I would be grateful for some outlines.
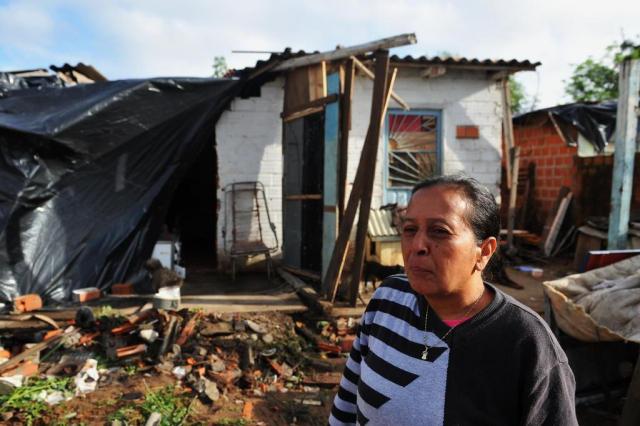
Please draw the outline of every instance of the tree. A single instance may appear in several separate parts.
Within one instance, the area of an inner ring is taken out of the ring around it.
[[[631,58],[635,59],[640,58],[640,46],[637,41],[630,39],[626,39],[620,44],[615,43],[607,47],[606,52],[601,60],[596,60],[590,57],[580,64],[576,65],[568,82],[565,80],[565,92],[576,102],[599,102],[607,100],[612,100],[618,98],[618,81],[619,77],[618,66],[625,58]]]
[[[576,102],[599,102],[609,100],[616,99],[618,95],[618,71],[612,66],[608,65],[601,61],[597,61],[590,57],[575,67],[573,73],[565,87],[565,92]]]
[[[526,103],[532,104],[534,103],[529,101],[523,85],[512,76],[509,76],[508,83],[511,101],[511,110],[512,114],[520,113],[524,111]]]
[[[214,62],[212,68],[213,68],[213,72],[212,76],[216,78],[223,78],[226,74],[228,70],[228,68],[225,57],[223,56],[218,56],[214,57]]]

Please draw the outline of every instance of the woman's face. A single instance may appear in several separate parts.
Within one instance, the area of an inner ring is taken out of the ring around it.
[[[401,243],[406,272],[412,287],[415,291],[426,296],[446,295],[457,292],[465,288],[475,274],[481,274],[477,269],[478,261],[482,262],[482,251],[472,230],[465,220],[470,205],[459,189],[445,186],[435,186],[417,191],[412,197],[402,222],[401,235]]]

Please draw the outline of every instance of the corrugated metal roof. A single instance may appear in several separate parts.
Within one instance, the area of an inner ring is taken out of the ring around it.
[[[540,63],[527,60],[521,61],[514,59],[508,60],[498,59],[494,60],[490,59],[483,59],[460,57],[442,57],[438,56],[430,57],[424,56],[414,57],[410,55],[402,57],[393,54],[390,58],[391,63],[397,65],[419,66],[440,65],[466,69],[491,70],[509,70],[513,71],[528,70],[534,70]],[[256,71],[265,67],[273,66],[275,62],[281,62],[288,59],[300,57],[318,53],[318,51],[308,52],[301,50],[295,52],[290,48],[286,48],[282,53],[272,53],[268,60],[259,60],[254,67],[247,67],[243,69],[233,71],[233,76],[240,77],[247,77]],[[359,59],[367,59],[365,56]]]
[[[371,209],[368,224],[368,235],[374,242],[376,239],[399,238],[399,233],[395,226],[393,226],[393,212],[387,209],[379,210]]]

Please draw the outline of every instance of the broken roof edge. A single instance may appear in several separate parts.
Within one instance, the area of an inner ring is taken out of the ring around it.
[[[372,51],[403,46],[416,43],[417,39],[414,33],[407,33],[345,48],[339,47],[331,51],[321,52],[317,51],[309,52],[302,50],[294,52],[288,47],[282,52],[271,53],[270,57],[266,60],[258,60],[255,66],[237,70],[230,70],[228,75],[239,78],[249,80],[266,73],[275,74],[295,68],[306,66],[325,61],[329,62],[343,60],[353,56],[363,60],[369,59]],[[460,57],[423,56],[415,57],[408,55],[401,57],[393,54],[390,58],[391,65],[397,67],[418,67],[443,66],[461,70],[498,72],[505,77],[510,74],[521,71],[534,71],[542,63],[538,61],[523,60],[483,59]]]

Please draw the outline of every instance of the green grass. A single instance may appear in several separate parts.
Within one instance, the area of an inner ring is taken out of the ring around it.
[[[7,412],[18,412],[23,416],[28,425],[33,425],[36,420],[49,410],[49,405],[38,398],[42,391],[61,391],[66,394],[71,391],[72,378],[51,378],[45,379],[29,378],[22,387],[16,388],[14,391],[7,395],[0,396],[0,413]]]
[[[248,421],[247,420],[242,418],[236,419],[227,418],[223,418],[223,419],[218,420],[214,423],[215,425],[216,426],[244,426],[248,425]]]
[[[129,404],[120,408],[115,412],[108,416],[108,421],[121,420],[125,425],[132,424],[142,424],[152,413],[157,412],[161,414],[161,426],[176,426],[184,424],[190,415],[191,405],[184,396],[176,395],[176,389],[172,386],[168,386],[152,392],[147,385],[147,393],[143,402],[137,405]]]

